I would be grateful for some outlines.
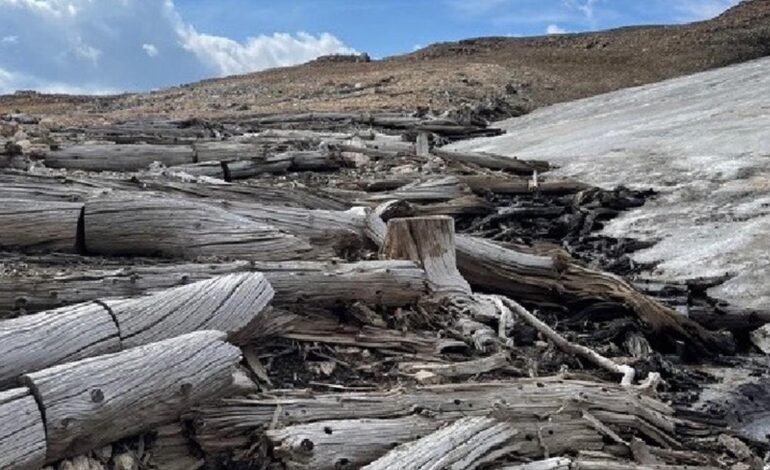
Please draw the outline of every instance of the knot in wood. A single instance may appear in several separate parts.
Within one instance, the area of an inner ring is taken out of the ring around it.
[[[102,390],[98,388],[97,388],[90,390],[90,394],[91,400],[95,403],[101,403],[104,399],[104,394]]]
[[[311,452],[314,448],[314,443],[310,439],[306,438],[301,441],[300,445],[300,449],[306,452]]]
[[[180,389],[181,393],[185,396],[189,396],[192,391],[192,384],[186,382],[181,384]]]

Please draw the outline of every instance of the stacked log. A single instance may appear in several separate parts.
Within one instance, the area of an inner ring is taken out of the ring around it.
[[[41,408],[46,430],[46,461],[52,462],[65,457],[74,456],[91,449],[152,428],[177,421],[181,415],[192,407],[219,397],[226,393],[231,385],[234,368],[240,358],[239,349],[224,342],[225,335],[219,332],[202,331],[116,353],[63,365],[26,375],[25,382],[33,392]]]
[[[311,246],[294,236],[281,232],[270,226],[257,223],[245,218],[211,206],[180,200],[164,200],[157,198],[132,198],[95,200],[86,202],[84,210],[84,249],[87,253],[105,255],[161,256],[188,258],[200,256],[238,257],[263,261],[296,259],[311,250]]]
[[[274,291],[261,273],[242,273],[222,276],[162,291],[143,297],[116,300],[108,299],[65,307],[59,309],[0,322],[0,354],[7,359],[0,367],[0,388],[16,383],[20,376],[52,366],[144,345],[201,330],[218,330],[232,338],[251,339],[243,332],[250,331],[272,298]]]

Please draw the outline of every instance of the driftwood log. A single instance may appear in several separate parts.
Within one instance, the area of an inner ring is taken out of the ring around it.
[[[35,201],[24,199],[0,199],[0,249],[15,249],[28,252],[55,251],[73,253],[78,250],[78,226],[84,204],[67,202],[47,201]]]
[[[135,347],[201,330],[217,330],[242,341],[249,341],[248,333],[273,297],[273,290],[262,274],[256,272],[225,275],[162,291],[143,297],[128,299],[108,299],[65,307],[55,310],[0,322],[0,354],[7,359],[0,366],[0,387],[12,386],[22,374],[34,372],[55,365]]]
[[[514,424],[501,422],[489,417],[470,417],[461,419],[450,425],[416,441],[401,445],[376,461],[364,467],[363,470],[387,470],[397,468],[404,470],[441,469],[472,469],[486,463],[490,463],[505,455],[517,451],[515,439],[520,432]]]
[[[90,171],[134,171],[146,168],[154,162],[159,162],[166,166],[189,164],[195,162],[195,154],[191,146],[161,145],[144,144],[126,145],[118,144],[114,145],[77,145],[50,152],[44,158],[45,165],[52,168],[61,168]]]
[[[46,432],[41,414],[35,399],[26,387],[0,392],[0,468],[10,470],[35,470],[43,467],[46,455]]]
[[[637,433],[665,448],[678,446],[675,436],[680,428],[685,429],[689,424],[673,417],[673,410],[659,401],[614,385],[552,378],[539,378],[502,382],[441,385],[381,392],[357,392],[307,395],[300,392],[289,392],[277,395],[227,399],[217,406],[201,408],[196,436],[199,443],[207,450],[215,451],[224,443],[250,445],[246,432],[275,428],[265,433],[288,468],[332,469],[344,463],[350,468],[363,466],[381,457],[397,445],[418,439],[462,418],[471,416],[492,416],[499,421],[510,423],[519,431],[514,437],[512,453],[523,458],[541,458],[547,452],[556,455],[576,449],[613,451],[605,439],[603,426],[624,438]],[[588,412],[595,420],[583,418]]]
[[[130,297],[180,286],[222,275],[250,271],[262,272],[275,290],[274,304],[281,306],[300,304],[321,308],[349,304],[359,301],[370,305],[403,306],[415,303],[426,294],[426,281],[424,269],[409,261],[364,261],[349,263],[295,261],[291,262],[255,262],[239,261],[223,263],[144,264],[128,265],[120,261],[87,257],[69,257],[59,258],[48,256],[37,262],[25,257],[28,269],[0,276],[0,318],[6,318],[21,312],[36,312],[66,305],[111,297]],[[15,264],[16,257],[6,258],[9,265]]]
[[[217,330],[233,336],[248,328],[267,306],[273,297],[274,291],[263,275],[259,273],[241,273],[221,276],[166,290],[142,297],[129,299],[107,300],[103,302],[109,309],[119,327],[121,344],[124,349],[172,338],[176,336],[199,330]]]
[[[105,199],[86,202],[84,212],[84,249],[88,254],[153,256],[190,258],[201,256],[237,257],[258,260],[286,260],[299,258],[312,249],[309,244],[289,234],[212,206],[183,200],[141,197],[129,199]]]
[[[134,434],[177,421],[184,412],[194,406],[219,397],[226,393],[231,385],[233,372],[240,358],[239,350],[223,341],[224,333],[207,331],[190,334],[117,353],[66,364],[27,375],[25,381],[35,395],[43,411],[47,436],[47,461],[51,462],[61,458],[72,456]]]
[[[534,171],[541,172],[547,171],[550,167],[549,163],[542,161],[529,161],[487,153],[479,152],[462,152],[436,148],[432,150],[432,154],[437,156],[445,160],[464,163],[468,163],[493,170],[503,170],[509,172],[528,176],[533,174]]]
[[[0,321],[0,355],[3,359],[0,363],[0,389],[15,384],[21,375],[44,369],[50,366],[117,351],[121,348],[118,327],[107,309],[99,303],[92,302],[72,306],[10,320]]]

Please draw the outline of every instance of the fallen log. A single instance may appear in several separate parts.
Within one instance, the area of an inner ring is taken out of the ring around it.
[[[539,255],[524,253],[510,249],[496,243],[478,238],[459,235],[457,239],[457,254],[459,271],[474,286],[482,290],[506,295],[532,305],[547,306],[563,302],[569,306],[579,307],[598,302],[613,302],[624,305],[642,321],[651,340],[671,346],[677,341],[685,341],[693,351],[699,354],[710,354],[732,351],[732,341],[709,330],[640,293],[620,277],[584,268],[564,256]]]
[[[439,148],[434,148],[431,153],[445,160],[463,163],[467,163],[494,170],[501,170],[509,172],[528,176],[532,175],[534,171],[541,172],[549,171],[550,166],[547,162],[541,161],[530,161],[482,152],[468,152],[452,151]]]
[[[40,411],[34,397],[26,387],[0,392],[0,468],[10,470],[30,470],[42,468],[46,457],[46,432]]]
[[[461,419],[450,425],[416,441],[401,445],[384,456],[364,467],[363,470],[387,470],[397,468],[404,470],[417,470],[429,468],[467,469],[490,463],[505,455],[516,451],[515,438],[520,433],[513,424],[498,421],[488,417],[470,417]]]
[[[464,184],[456,177],[451,176],[422,182],[418,181],[414,183],[408,184],[388,193],[379,193],[371,195],[365,200],[369,202],[381,202],[391,200],[400,200],[410,202],[424,203],[433,202],[444,202],[459,198],[468,196],[472,194],[470,188]]]
[[[26,268],[5,274],[0,271],[0,318],[6,318],[21,312],[31,313],[77,303],[110,297],[132,297],[188,284],[217,276],[241,272],[262,272],[275,290],[274,305],[283,306],[302,304],[319,308],[326,308],[360,301],[366,304],[396,307],[413,304],[426,294],[425,271],[411,261],[365,261],[353,263],[295,262],[277,262],[263,263],[240,261],[225,263],[187,263],[183,264],[129,265],[120,260],[75,257],[62,260],[49,256],[37,262],[25,257]],[[16,257],[0,259],[9,265],[16,265]]]
[[[160,145],[142,144],[126,145],[122,144],[106,145],[88,144],[90,145],[74,145],[50,152],[44,157],[44,164],[51,168],[61,168],[74,170],[95,171],[135,171],[147,168],[152,163],[159,162],[166,166],[189,164],[195,162],[195,153],[190,145]]]
[[[46,460],[50,462],[82,453],[134,434],[178,421],[182,413],[199,404],[220,397],[228,391],[236,365],[240,359],[240,350],[222,341],[225,335],[219,332],[205,331],[190,334],[117,353],[66,364],[26,375],[25,381],[35,395],[44,416],[47,438]]]
[[[249,327],[267,306],[273,297],[273,289],[261,273],[241,273],[221,276],[166,290],[138,298],[104,300],[103,304],[108,308],[119,328],[121,346],[125,349],[171,338],[198,330],[215,330],[223,332],[231,338]]]
[[[300,258],[312,249],[309,244],[291,235],[212,206],[182,200],[140,197],[131,199],[100,199],[86,202],[84,212],[84,251],[90,254],[113,255],[152,256],[191,258],[201,256],[234,257],[257,260],[287,260]]]
[[[41,370],[54,365],[118,351],[121,347],[118,328],[109,311],[102,305],[93,302],[66,307],[51,311],[0,322],[0,357],[4,358],[0,364],[0,389],[15,385],[22,374]]]
[[[54,201],[36,201],[25,199],[0,199],[0,224],[3,228],[0,232],[0,249],[7,249],[28,252],[55,251],[74,253],[78,251],[79,244],[78,235],[78,226],[83,208],[83,203],[77,203]]]
[[[469,187],[477,194],[483,194],[490,192],[497,194],[522,195],[526,194],[537,193],[554,195],[569,194],[574,194],[592,187],[584,183],[569,180],[539,181],[534,188],[531,181],[527,179],[503,178],[495,176],[481,176],[464,176],[460,177],[460,181]]]
[[[196,439],[206,450],[221,450],[222,443],[249,446],[247,434],[270,428],[266,435],[288,468],[332,469],[345,460],[350,469],[365,465],[384,455],[396,445],[423,437],[460,418],[490,415],[499,421],[510,423],[517,429],[515,455],[530,458],[542,458],[545,451],[555,455],[582,450],[611,450],[602,431],[597,429],[595,422],[583,417],[587,411],[605,427],[627,439],[637,433],[665,446],[677,445],[673,436],[690,424],[673,417],[673,409],[655,399],[608,384],[566,380],[559,378],[539,378],[502,382],[453,384],[394,390],[389,392],[356,392],[309,395],[300,391],[245,398],[226,399],[216,406],[200,409]]]

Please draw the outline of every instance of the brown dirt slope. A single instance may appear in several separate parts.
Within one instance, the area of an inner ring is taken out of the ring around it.
[[[282,111],[317,110],[410,110],[426,107],[439,113],[465,104],[492,110],[487,117],[496,118],[519,114],[546,105],[656,81],[770,55],[770,0],[748,0],[712,20],[684,25],[635,27],[591,33],[529,38],[481,38],[434,45],[411,54],[366,63],[322,60],[299,66],[199,82],[155,92],[96,98],[22,94],[0,97],[0,112],[15,110],[85,117],[125,118],[138,115],[160,115],[176,117],[205,116],[209,117]]]

